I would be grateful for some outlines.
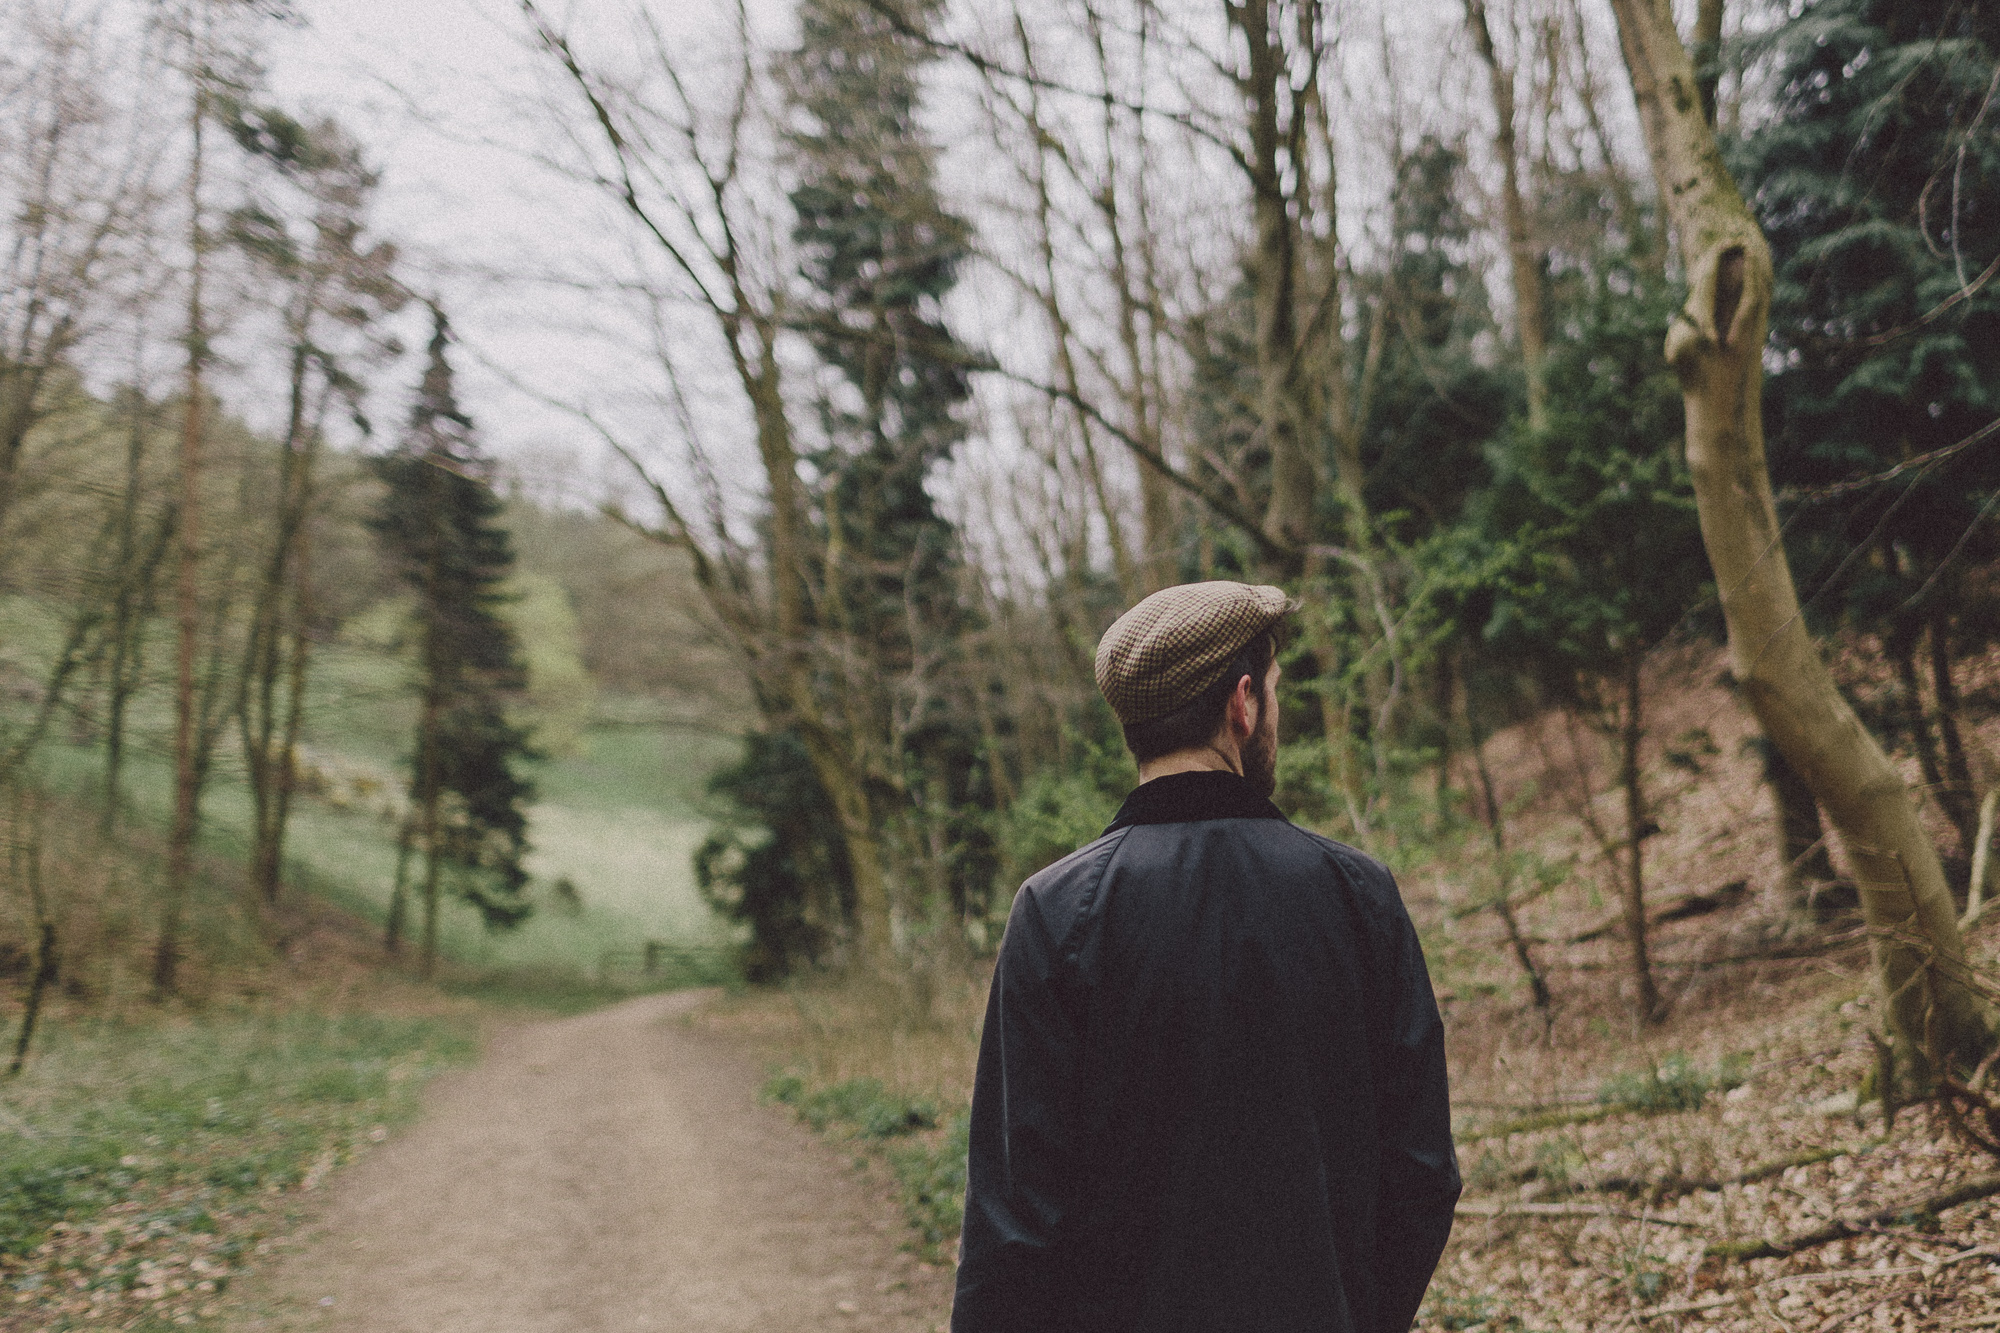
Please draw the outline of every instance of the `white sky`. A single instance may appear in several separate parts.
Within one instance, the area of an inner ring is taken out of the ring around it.
[[[440,295],[465,341],[457,356],[462,399],[495,451],[516,460],[537,487],[587,504],[627,478],[577,423],[508,381],[616,416],[636,434],[672,450],[670,415],[634,399],[657,390],[647,366],[650,334],[617,299],[538,279],[629,271],[640,246],[629,223],[598,194],[535,161],[535,154],[563,154],[556,116],[536,109],[550,69],[530,47],[515,0],[300,0],[306,24],[269,35],[270,87],[287,109],[328,111],[349,128],[383,170],[377,230],[404,247],[407,279]],[[1382,193],[1381,141],[1392,109],[1366,86],[1380,80],[1386,38],[1403,94],[1393,111],[1409,137],[1440,122],[1459,128],[1483,122],[1483,86],[1467,87],[1460,0],[1386,0],[1350,6],[1342,17],[1353,104],[1342,120],[1344,236],[1362,245]],[[941,175],[952,202],[1001,246],[1011,174],[979,140],[969,76],[945,69],[931,115],[954,146]],[[1041,337],[1017,292],[992,272],[968,272],[951,308],[954,325],[969,342],[1033,355]],[[667,336],[688,356],[701,428],[724,442],[742,431],[740,397],[719,367],[714,331],[692,313]],[[697,77],[722,6],[687,0],[651,0],[653,12]],[[1189,164],[1182,206],[1192,218],[1233,208],[1242,184]],[[627,54],[601,27],[626,6],[602,0],[548,0],[555,21],[596,24],[599,59]],[[1187,34],[1224,41],[1218,0],[1181,0]],[[947,31],[967,36],[1001,21],[977,3],[957,6]],[[408,392],[393,383],[378,390],[375,413],[384,428],[399,421]],[[773,35],[784,25],[789,0],[759,0],[752,10]],[[1201,226],[1213,236],[1244,224],[1231,214]],[[1486,154],[1482,130],[1468,143],[1476,166]],[[422,331],[413,320],[408,340],[420,346]],[[1004,26],[985,35],[1004,45]],[[1054,10],[1067,0],[1033,0]],[[1621,74],[1600,63],[1601,78]]]

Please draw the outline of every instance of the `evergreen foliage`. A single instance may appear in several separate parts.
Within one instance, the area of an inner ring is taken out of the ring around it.
[[[1966,574],[2000,555],[1990,510],[2000,489],[2000,453],[1977,449],[1884,483],[1822,496],[1813,493],[1953,444],[2000,416],[2000,296],[1989,268],[2000,251],[2000,11],[1943,1],[1813,0],[1775,34],[1776,111],[1733,152],[1773,251],[1772,373],[1765,401],[1773,481],[1796,492],[1786,526],[1810,615],[1880,637],[1900,684],[1870,710],[1878,732],[1917,751],[1928,782],[1959,831],[1963,862],[1974,820],[1970,778],[1960,753],[1950,661],[1990,641],[2000,613],[1990,582]],[[1917,645],[1927,632],[1939,717],[1927,719],[1918,700]]]
[[[844,661],[836,692],[849,725],[887,745],[870,793],[909,870],[916,847],[940,870],[954,911],[982,910],[996,858],[985,812],[992,804],[971,708],[947,679],[978,619],[964,605],[958,535],[938,510],[927,483],[966,435],[958,416],[976,359],[944,325],[939,307],[970,248],[969,225],[943,207],[934,182],[936,150],[919,123],[921,70],[933,54],[864,0],[807,0],[799,9],[802,42],[787,69],[788,145],[800,178],[790,195],[802,268],[814,298],[803,318],[807,336],[825,371],[817,394],[821,444],[812,452],[814,521],[822,545],[814,623]],[[749,970],[769,977],[817,957],[837,933],[852,896],[841,830],[796,733],[753,735],[740,764],[716,777],[713,790],[731,804],[738,830],[711,838],[698,861],[704,892],[754,929]],[[761,824],[768,842],[743,831]]]
[[[1483,570],[1485,597],[1470,599],[1465,609],[1487,651],[1535,677],[1550,698],[1571,702],[1594,700],[1601,681],[1618,673],[1627,660],[1660,644],[1704,597],[1709,576],[1680,444],[1682,399],[1672,373],[1656,352],[1679,295],[1628,264],[1604,268],[1551,347],[1547,370],[1551,408],[1548,429],[1535,433],[1518,417],[1488,450],[1493,479],[1469,506],[1468,531],[1485,553],[1465,566]]]
[[[1427,135],[1402,157],[1391,203],[1394,249],[1383,270],[1364,283],[1369,300],[1387,304],[1385,339],[1363,429],[1362,456],[1368,475],[1366,498],[1370,510],[1399,541],[1414,542],[1456,520],[1468,497],[1488,482],[1488,467],[1480,447],[1518,406],[1521,388],[1477,350],[1478,339],[1495,333],[1476,254],[1475,224],[1464,208],[1466,158],[1461,148]],[[1366,363],[1351,368],[1359,392]]]
[[[426,821],[427,857],[455,868],[458,892],[496,929],[520,924],[532,908],[525,894],[526,807],[534,792],[518,766],[534,756],[524,731],[508,719],[507,704],[527,683],[515,634],[505,618],[505,583],[515,564],[509,533],[498,521],[503,505],[491,483],[491,464],[480,451],[470,419],[458,408],[446,353],[450,334],[443,311],[436,311],[426,371],[405,439],[374,466],[385,490],[369,525],[414,597],[412,620],[419,666],[420,720],[411,761],[410,801]]]
[[[728,918],[751,926],[752,937],[743,960],[745,975],[755,983],[775,980],[818,959],[852,903],[852,883],[838,820],[794,731],[750,732],[741,759],[713,775],[708,790],[722,800],[725,823],[704,841],[693,859],[697,883],[705,898]]]

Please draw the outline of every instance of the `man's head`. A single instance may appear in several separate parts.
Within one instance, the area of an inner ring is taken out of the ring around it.
[[[1276,776],[1275,632],[1295,604],[1278,588],[1209,581],[1166,589],[1140,602],[1117,621],[1100,641],[1096,663],[1097,682],[1121,723],[1127,743],[1145,772],[1179,757],[1190,767],[1226,766],[1243,774],[1268,795]]]

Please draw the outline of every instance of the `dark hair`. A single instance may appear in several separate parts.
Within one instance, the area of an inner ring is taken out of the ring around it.
[[[1176,751],[1201,746],[1212,740],[1223,724],[1226,703],[1241,679],[1248,675],[1259,692],[1277,651],[1273,634],[1265,630],[1243,647],[1220,677],[1191,702],[1170,714],[1122,727],[1126,745],[1141,764]]]

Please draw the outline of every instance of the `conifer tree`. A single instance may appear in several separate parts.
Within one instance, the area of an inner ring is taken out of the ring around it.
[[[912,4],[899,23],[867,0],[805,0],[800,7],[801,44],[784,77],[791,117],[785,138],[800,181],[790,194],[807,293],[803,327],[827,375],[818,401],[821,444],[811,455],[816,536],[814,632],[831,650],[826,712],[839,718],[869,780],[870,823],[887,832],[895,877],[907,891],[917,862],[946,874],[919,887],[942,892],[964,911],[990,878],[992,846],[976,800],[985,782],[973,714],[955,695],[952,670],[965,634],[977,627],[959,597],[958,537],[925,485],[966,434],[956,412],[968,397],[973,356],[945,326],[939,308],[970,248],[970,227],[944,207],[934,184],[937,150],[919,125],[920,74],[932,52],[909,34],[932,7]],[[703,852],[703,882],[718,903],[754,925],[753,967],[770,974],[817,952],[828,901],[853,901],[851,860],[840,845],[774,848],[726,831]],[[827,837],[843,826],[824,818],[827,795],[806,770],[807,749],[783,734],[754,739],[739,765],[717,776],[715,789],[738,805],[744,821],[790,837]],[[831,895],[791,869],[795,862],[835,868],[842,892]],[[961,849],[948,865],[927,854],[932,843]]]
[[[1774,256],[1769,454],[1776,482],[1810,491],[1885,469],[1961,440],[2000,414],[2000,290],[1991,267],[2000,253],[2000,17],[1993,7],[1920,0],[1814,0],[1777,33],[1779,110],[1738,148],[1743,178]],[[1832,612],[1881,639],[1897,676],[1878,729],[1917,754],[1926,785],[1957,833],[1954,879],[1969,865],[1977,818],[1952,662],[1984,646],[2000,613],[1986,581],[1965,576],[2000,553],[1987,513],[2000,483],[2000,466],[1989,449],[1799,509],[1786,530],[1809,585],[1834,579],[1809,610]]]
[[[806,0],[800,7],[801,57],[791,68],[787,97],[801,117],[788,137],[802,178],[790,197],[797,217],[793,232],[814,297],[808,325],[815,351],[853,393],[825,397],[821,415],[828,444],[813,460],[827,479],[825,513],[829,542],[842,550],[845,614],[898,666],[910,653],[906,598],[914,602],[923,631],[955,629],[956,538],[924,487],[927,477],[966,436],[955,414],[968,397],[971,356],[944,324],[937,305],[956,284],[958,267],[970,251],[970,227],[945,209],[934,186],[936,149],[918,124],[919,74],[929,55],[865,0]]]
[[[506,704],[526,683],[515,635],[501,613],[514,558],[509,533],[498,521],[504,505],[491,484],[492,465],[479,449],[471,421],[457,405],[448,359],[449,326],[436,306],[427,367],[408,429],[399,447],[373,465],[385,491],[369,524],[413,596],[411,623],[418,659],[419,714],[411,757],[410,808],[403,831],[386,940],[390,952],[398,951],[406,910],[406,872],[412,851],[423,852],[421,968],[427,975],[435,965],[440,888],[448,870],[458,893],[478,909],[489,928],[514,927],[529,915],[522,864],[527,848],[525,807],[534,793],[517,767],[533,756],[524,730],[507,719]]]

